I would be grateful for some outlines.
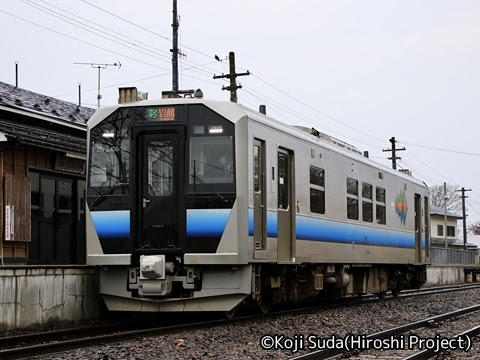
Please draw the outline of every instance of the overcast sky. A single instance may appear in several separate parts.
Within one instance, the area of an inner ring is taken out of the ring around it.
[[[221,89],[228,82],[213,79],[214,74],[228,73],[228,52],[235,51],[237,72],[251,71],[251,75],[237,78],[243,87],[238,91],[239,103],[257,109],[259,104],[266,104],[268,114],[286,123],[309,126],[348,142],[384,165],[390,165],[389,153],[381,150],[391,148],[390,137],[396,137],[398,147],[405,147],[397,167],[409,169],[429,186],[450,184],[474,190],[467,193],[468,223],[480,221],[480,150],[477,139],[480,135],[480,0],[451,1],[319,0],[288,1],[280,0],[178,0],[181,52],[180,89],[202,89],[206,98],[229,101],[229,93]],[[9,0],[0,7],[0,27],[2,35],[2,54],[0,58],[0,81],[15,84],[15,61],[19,63],[19,87],[78,104],[78,83],[82,87],[81,101],[84,106],[97,107],[98,70],[94,67],[74,63],[119,64],[100,71],[102,106],[116,104],[118,96],[118,87],[135,86],[141,91],[149,93],[149,99],[159,98],[162,91],[172,89],[171,70],[172,0],[115,1],[75,0]]]

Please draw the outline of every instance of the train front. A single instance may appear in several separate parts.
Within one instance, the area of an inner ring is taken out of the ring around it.
[[[110,310],[125,311],[230,311],[250,293],[252,270],[248,267],[246,242],[248,229],[247,211],[238,210],[247,206],[246,190],[237,189],[238,176],[235,169],[246,166],[246,156],[236,146],[236,133],[241,133],[247,118],[236,104],[206,101],[195,99],[172,99],[134,103],[99,110],[88,123],[88,175],[86,221],[87,225],[87,265],[101,265],[100,280],[100,292]]]

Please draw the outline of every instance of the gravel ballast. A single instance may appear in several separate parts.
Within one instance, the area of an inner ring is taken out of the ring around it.
[[[308,352],[307,350],[294,348],[300,338],[306,339],[311,335],[320,339],[343,339],[348,335],[366,335],[448,312],[478,304],[480,299],[480,289],[403,299],[397,299],[373,303],[368,303],[332,309],[325,309],[306,314],[291,315],[200,330],[196,330],[165,336],[138,339],[124,343],[111,344],[35,358],[44,360],[109,359],[228,359],[288,359]],[[480,324],[480,315],[475,313],[431,329],[422,329],[415,332],[420,337],[433,337],[437,335],[449,339],[462,332]],[[361,353],[353,358],[361,359],[400,359],[409,354],[404,351],[391,351],[373,350]],[[458,351],[452,352],[445,358],[466,359],[480,359],[480,340],[477,338],[468,352]],[[275,336],[281,349],[264,349],[261,345],[262,340],[265,347],[271,346],[271,341]]]

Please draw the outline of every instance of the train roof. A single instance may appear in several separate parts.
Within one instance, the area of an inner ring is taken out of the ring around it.
[[[275,127],[281,129],[289,134],[312,143],[319,145],[332,151],[341,154],[346,157],[354,159],[367,165],[381,169],[382,172],[388,173],[400,177],[424,187],[428,187],[425,183],[419,179],[415,178],[411,175],[406,174],[402,172],[394,170],[367,157],[363,156],[362,152],[357,149],[352,145],[311,128],[300,126],[286,124],[266,115],[241,105],[239,105],[247,114],[247,116],[251,119],[269,126],[275,123]]]
[[[280,130],[310,143],[320,145],[334,152],[342,154],[343,156],[351,158],[370,166],[378,168],[383,172],[391,174],[422,186],[427,187],[424,182],[411,176],[392,169],[384,165],[363,156],[354,146],[325,134],[318,132],[318,135],[315,129],[292,125],[287,124],[245,106],[236,103],[225,101],[211,100],[200,98],[168,98],[166,99],[145,100],[121,104],[97,110],[88,122],[88,128],[94,127],[102,120],[118,109],[124,107],[153,106],[170,105],[193,104],[203,104],[232,122],[235,123],[245,117],[257,122]]]

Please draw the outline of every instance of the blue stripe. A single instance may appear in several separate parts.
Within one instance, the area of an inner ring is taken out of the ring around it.
[[[187,226],[186,233],[187,237],[221,237],[224,231],[232,209],[189,209],[187,212]]]
[[[322,219],[317,219],[305,217],[297,216],[296,221],[296,231],[297,239],[313,241],[320,241],[363,245],[382,246],[405,248],[415,248],[415,238],[413,233],[403,232],[360,225],[336,222]]]
[[[415,239],[414,234],[410,233],[361,225],[344,223],[323,219],[300,216],[296,216],[296,239],[301,240],[355,244],[363,245],[382,246],[405,248],[415,248]],[[278,237],[278,232],[277,213],[273,211],[267,211],[267,237]],[[254,236],[254,226],[253,209],[249,209],[248,224],[249,236]],[[424,238],[422,242],[424,247]]]
[[[96,231],[100,239],[105,238],[128,238],[130,235],[130,210],[123,210],[121,211],[101,211],[91,212],[91,214]]]
[[[410,233],[359,225],[338,222],[322,219],[296,216],[296,238],[301,240],[342,243],[365,245],[407,248],[415,248],[415,234]],[[231,213],[231,209],[188,209],[187,214],[187,237],[218,237],[222,236]],[[91,212],[93,222],[99,238],[130,238],[130,210],[104,211]],[[275,238],[278,234],[277,212],[267,211],[267,236]],[[250,236],[254,235],[253,209],[249,209],[248,216],[248,231]],[[425,237],[422,235],[422,248],[425,249]]]

